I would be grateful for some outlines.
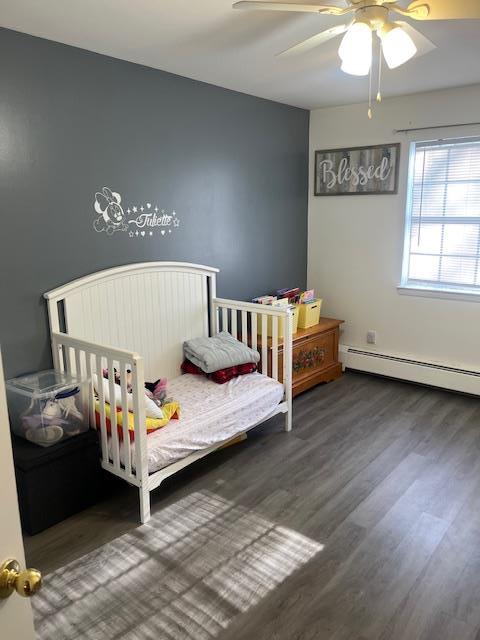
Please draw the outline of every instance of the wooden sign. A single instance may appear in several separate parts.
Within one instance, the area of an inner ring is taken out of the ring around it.
[[[394,194],[398,193],[398,180],[400,149],[400,144],[381,145],[343,149],[334,149],[315,152],[315,172],[314,195],[320,196]]]

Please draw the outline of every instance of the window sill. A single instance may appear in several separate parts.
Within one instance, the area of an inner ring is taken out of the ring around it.
[[[480,292],[476,293],[458,290],[439,289],[410,285],[397,285],[397,290],[400,295],[404,295],[429,298],[444,299],[473,302],[480,302]]]

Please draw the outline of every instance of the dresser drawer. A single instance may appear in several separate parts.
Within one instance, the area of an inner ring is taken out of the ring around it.
[[[337,361],[337,350],[336,345],[335,332],[331,332],[316,336],[302,342],[293,346],[293,355],[292,366],[294,379],[298,379],[305,376],[309,376],[313,374],[329,367]]]

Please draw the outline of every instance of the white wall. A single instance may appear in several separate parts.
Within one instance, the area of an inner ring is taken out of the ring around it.
[[[388,99],[375,108],[373,120],[368,121],[366,104],[315,110],[311,113],[310,134],[310,173],[308,282],[324,300],[322,314],[341,318],[346,321],[341,343],[366,348],[366,331],[372,328],[378,332],[376,350],[421,358],[449,365],[461,365],[480,370],[480,303],[400,295],[397,290],[401,275],[409,141],[415,139],[432,139],[445,136],[449,137],[480,132],[480,128],[427,131],[415,135],[395,134],[395,129],[480,121],[480,85]],[[399,195],[313,197],[314,150],[385,143],[402,142]]]

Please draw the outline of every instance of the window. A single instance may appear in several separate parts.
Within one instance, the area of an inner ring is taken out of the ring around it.
[[[474,294],[480,294],[480,138],[463,138],[465,139],[414,143],[411,149],[404,261],[401,286],[405,287]]]

